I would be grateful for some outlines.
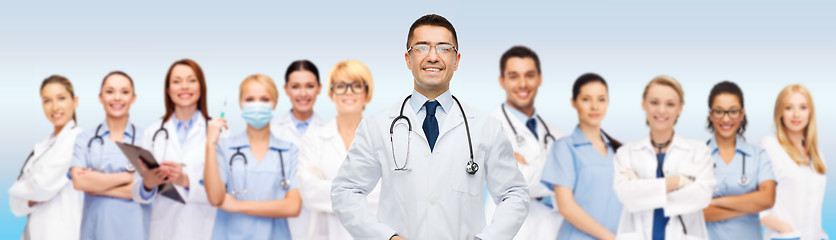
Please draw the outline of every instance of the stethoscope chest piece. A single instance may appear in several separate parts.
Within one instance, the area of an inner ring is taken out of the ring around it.
[[[518,146],[523,146],[525,142],[525,138],[521,135],[515,135],[516,137],[516,142]]]
[[[739,184],[742,185],[747,185],[749,181],[748,182],[748,178],[744,175],[743,177],[742,175],[739,181]]]
[[[288,180],[286,179],[282,179],[280,182],[280,186],[285,190],[289,189],[290,184]]]
[[[471,160],[467,162],[466,169],[467,173],[471,175],[475,175],[475,173],[477,173],[479,169],[479,165],[475,162]]]

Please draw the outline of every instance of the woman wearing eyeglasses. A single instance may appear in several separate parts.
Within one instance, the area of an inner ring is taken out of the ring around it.
[[[356,60],[347,60],[338,63],[332,68],[327,78],[328,86],[328,95],[335,104],[337,109],[337,115],[335,119],[330,121],[321,128],[313,130],[303,137],[300,152],[300,170],[297,176],[299,181],[304,206],[311,211],[310,228],[308,232],[309,239],[353,239],[341,224],[331,208],[331,183],[347,154],[347,150],[353,141],[355,131],[363,117],[363,111],[367,103],[371,100],[374,86],[371,72],[364,64]],[[369,210],[376,213],[380,187],[376,187],[367,198],[369,203]]]
[[[246,130],[240,134],[220,139],[221,128],[227,128],[225,118],[216,118],[210,121],[207,137],[206,155],[204,171],[204,185],[209,202],[218,208],[211,239],[291,239],[287,219],[298,216],[302,203],[295,178],[298,160],[298,148],[292,143],[279,139],[272,135],[269,123],[278,100],[278,91],[272,79],[263,74],[254,74],[246,78],[240,85],[239,99],[242,115],[247,124]]]
[[[799,84],[792,84],[784,88],[779,94],[775,103],[773,118],[775,129],[775,136],[769,136],[762,139],[759,145],[765,149],[770,157],[777,184],[775,202],[772,208],[761,213],[761,224],[766,227],[764,239],[789,239],[816,240],[829,238],[822,228],[822,209],[825,192],[827,167],[818,146],[816,113],[811,94],[807,88]]]
[[[747,143],[743,137],[747,124],[742,91],[734,82],[724,81],[713,86],[708,99],[709,113],[707,128],[715,135],[707,143],[713,159],[715,176],[717,183],[714,189],[713,198],[709,206],[702,211],[706,219],[709,239],[762,239],[758,213],[772,206],[775,196],[775,184],[770,159],[763,149]]]
[[[643,94],[642,107],[646,114],[646,122],[650,129],[649,137],[626,144],[619,149],[614,159],[615,180],[614,187],[617,196],[624,206],[615,239],[651,239],[655,240],[668,239],[708,239],[706,227],[702,209],[709,205],[715,184],[713,162],[705,142],[683,138],[675,134],[674,127],[684,105],[684,93],[680,84],[673,77],[659,76],[648,82]]]

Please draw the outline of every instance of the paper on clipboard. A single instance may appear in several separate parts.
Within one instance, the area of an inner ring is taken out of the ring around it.
[[[140,147],[134,145],[118,142],[115,144],[121,149],[123,153],[134,167],[138,169],[140,167],[138,160],[142,160],[149,170],[157,168],[160,166],[152,154],[148,151]],[[176,189],[172,183],[166,183],[159,186],[158,190],[160,194],[171,199],[179,202],[185,204],[184,200],[180,193]],[[141,171],[137,172],[142,175]]]

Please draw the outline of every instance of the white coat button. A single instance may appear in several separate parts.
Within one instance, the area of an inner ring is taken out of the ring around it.
[[[434,197],[432,198],[431,198],[429,202],[430,204],[431,205],[435,205],[436,201]]]
[[[430,153],[428,150],[426,153],[425,151],[425,156],[429,156],[430,154]]]

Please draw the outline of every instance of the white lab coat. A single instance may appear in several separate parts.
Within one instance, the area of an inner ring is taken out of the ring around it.
[[[183,145],[179,144],[176,128],[171,118],[165,122],[164,127],[168,132],[168,141],[166,141],[164,132],[160,131],[156,138],[156,144],[154,144],[154,134],[160,129],[161,119],[145,129],[142,140],[142,147],[152,152],[157,161],[171,161],[186,164],[182,169],[183,173],[188,175],[189,181],[189,190],[174,184],[176,189],[184,199],[186,204],[181,203],[163,196],[156,192],[154,196],[148,200],[142,199],[139,194],[140,188],[143,187],[142,181],[138,174],[134,181],[132,192],[134,201],[141,203],[148,203],[153,202],[150,225],[150,239],[210,239],[217,209],[211,206],[208,201],[204,187],[202,183],[206,148],[206,119],[201,115],[193,124]]]
[[[535,200],[536,198],[554,196],[553,192],[540,181],[542,176],[547,154],[547,148],[555,141],[563,136],[562,131],[550,124],[537,121],[537,138],[530,132],[525,124],[512,114],[505,104],[502,104],[490,114],[502,123],[507,138],[516,152],[522,155],[528,164],[518,164],[519,169],[523,175],[528,185],[531,199],[528,216],[514,239],[524,240],[533,239],[556,239],[563,219],[557,208],[557,204],[553,202],[554,210]],[[496,205],[489,200],[486,206],[487,221],[490,222]],[[517,142],[517,138],[510,126],[508,119],[518,133],[524,140],[521,145]],[[549,137],[546,143],[546,126],[553,138]],[[507,120],[503,112],[503,106],[508,114]]]
[[[74,189],[73,185],[67,176],[67,172],[71,163],[75,141],[82,129],[75,126],[75,122],[69,121],[56,137],[50,137],[35,146],[33,153],[23,168],[22,176],[8,189],[10,197],[9,202],[12,213],[16,216],[28,216],[26,227],[20,239],[79,239],[84,194]],[[30,200],[38,203],[30,207],[27,205]]]
[[[772,215],[790,225],[795,231],[790,233],[782,234],[767,227],[763,239],[784,238],[788,239],[799,237],[803,239],[829,239],[822,227],[821,215],[826,186],[826,175],[817,173],[811,165],[797,165],[790,157],[778,141],[775,136],[768,136],[761,140],[759,146],[765,149],[771,161],[775,178],[777,184],[775,202],[771,209],[761,212],[761,217]]]
[[[416,117],[416,112],[408,103],[403,112],[410,120],[412,127],[411,137],[407,134],[406,121],[401,119],[395,128],[394,144],[399,156],[398,166],[410,169],[405,171],[396,171],[389,131],[392,121],[399,116],[400,102],[387,110],[364,119],[357,129],[354,142],[332,185],[333,210],[355,239],[387,239],[396,233],[407,239],[510,239],[515,235],[528,212],[529,197],[527,185],[514,160],[512,146],[505,137],[500,122],[492,117],[463,104],[469,125],[473,148],[474,160],[481,168],[472,176],[464,169],[469,159],[468,139],[462,113],[455,104],[448,110],[445,122],[441,127],[434,150],[430,151],[427,139],[421,127],[423,120]],[[486,227],[483,200],[486,183],[493,200],[499,203],[492,223]],[[379,179],[381,183],[381,196],[377,218],[366,208],[366,196],[377,184]],[[408,146],[408,161],[403,161]]]
[[[292,119],[292,112],[288,111],[282,118],[273,119],[270,124],[272,134],[277,138],[290,142],[299,147],[303,135],[299,133]],[[292,239],[299,240],[306,240],[310,239],[307,235],[309,228],[309,222],[311,221],[310,212],[305,208],[303,203],[303,206],[298,216],[294,218],[287,218],[288,222],[288,226],[290,230]],[[311,116],[312,119],[306,131],[306,135],[313,130],[322,127],[326,122],[314,113]]]
[[[342,225],[332,209],[331,196],[331,183],[336,176],[340,166],[346,157],[347,153],[343,140],[338,131],[336,118],[320,128],[312,130],[302,138],[299,161],[299,169],[297,177],[304,207],[310,211],[310,221],[308,239],[320,239],[327,240],[352,239],[350,234]],[[378,186],[368,195],[368,209],[376,215],[380,194],[380,186]]]
[[[714,175],[713,162],[708,148],[704,142],[682,138],[675,133],[672,142],[668,148],[662,170],[666,176],[686,175],[695,177],[695,182],[682,188],[669,193],[666,192],[666,181],[662,178],[656,178],[657,161],[655,150],[648,137],[638,141],[628,143],[621,147],[614,158],[615,175],[614,180],[614,189],[619,199],[624,204],[616,239],[648,239],[652,237],[653,216],[655,208],[664,208],[664,215],[671,218],[666,227],[666,239],[708,239],[707,230],[702,210],[709,205],[716,182]],[[631,180],[619,171],[627,168],[632,169],[637,175],[639,179]],[[680,216],[686,227],[687,237],[683,232]]]

